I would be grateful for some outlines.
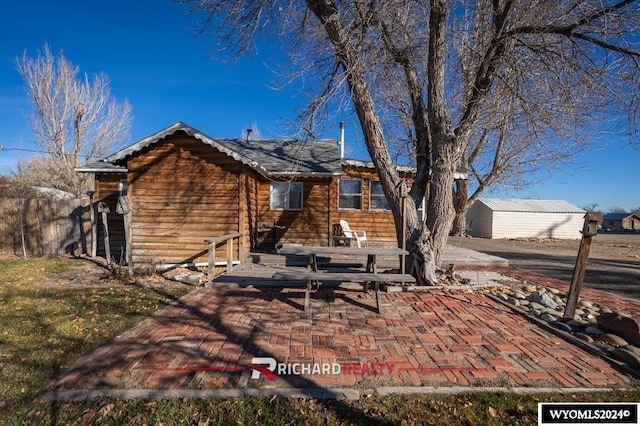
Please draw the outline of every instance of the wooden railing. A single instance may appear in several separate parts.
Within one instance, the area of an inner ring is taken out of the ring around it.
[[[205,239],[204,241],[208,246],[208,285],[211,285],[214,278],[215,278],[216,246],[219,245],[227,244],[227,249],[226,274],[230,271],[233,265],[233,239],[242,237],[244,233],[237,233],[233,234],[230,234],[218,237]]]

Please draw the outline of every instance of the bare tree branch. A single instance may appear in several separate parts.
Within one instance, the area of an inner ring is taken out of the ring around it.
[[[34,58],[29,57],[26,52],[16,60],[16,66],[25,83],[25,89],[35,111],[28,122],[36,138],[36,143],[45,156],[41,159],[34,160],[31,165],[23,164],[22,168],[25,173],[29,171],[31,181],[37,185],[54,187],[81,197],[88,188],[88,176],[79,174],[74,170],[84,161],[94,161],[104,156],[115,146],[127,138],[132,118],[131,107],[128,102],[118,103],[111,94],[108,76],[104,74],[96,75],[92,81],[88,76],[78,77],[79,70],[68,61],[61,52],[57,57],[53,55],[48,45]]]

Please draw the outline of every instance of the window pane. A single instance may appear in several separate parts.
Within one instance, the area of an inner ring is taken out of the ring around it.
[[[340,180],[340,193],[346,195],[348,194],[353,195],[360,195],[361,191],[361,184],[360,180]]]
[[[301,182],[286,183],[271,183],[271,191],[270,208],[273,210],[302,210],[303,186]]]
[[[271,209],[276,210],[281,210],[285,208],[285,201],[284,197],[285,189],[284,184],[278,183],[272,183],[271,188],[271,198],[270,205]]]
[[[287,207],[291,210],[302,210],[302,183],[292,183],[289,189],[288,200],[289,202]]]
[[[389,210],[389,207],[386,198],[382,197],[371,197],[370,202],[370,209],[373,210]]]
[[[339,208],[344,209],[360,209],[361,207],[361,197],[341,196],[339,199]]]
[[[361,181],[356,179],[341,179],[339,182],[339,192],[338,207],[342,209],[361,209]]]
[[[389,210],[389,207],[381,185],[379,181],[372,180],[370,183],[370,210]]]

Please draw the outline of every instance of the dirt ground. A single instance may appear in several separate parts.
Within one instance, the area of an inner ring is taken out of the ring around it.
[[[570,282],[572,276],[581,240],[537,239],[487,239],[467,237],[450,237],[448,244],[478,251],[508,259],[510,266]],[[640,234],[635,234],[598,234],[593,241],[584,282],[585,287],[600,289],[640,300]]]

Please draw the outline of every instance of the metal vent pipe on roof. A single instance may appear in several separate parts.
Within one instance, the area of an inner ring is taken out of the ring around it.
[[[344,158],[344,146],[345,140],[344,142],[345,130],[345,125],[344,121],[339,123],[340,129],[340,159]]]

